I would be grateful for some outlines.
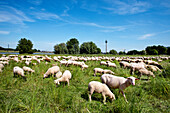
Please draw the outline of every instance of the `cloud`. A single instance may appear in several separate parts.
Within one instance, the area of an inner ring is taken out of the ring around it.
[[[70,8],[66,6],[66,8],[61,16],[69,16],[69,14],[67,13],[70,9]]]
[[[170,32],[170,30],[167,30],[159,32],[156,33],[152,33],[143,35],[137,39],[142,40],[147,39],[149,37],[155,36],[161,34],[162,34]]]
[[[61,18],[57,15],[53,13],[45,12],[47,13],[41,12],[34,12],[36,13],[32,13],[35,17],[36,19],[43,20],[48,20],[57,19],[61,20]]]
[[[34,20],[25,15],[22,11],[15,9],[17,8],[10,7],[12,6],[1,5],[0,10],[0,22],[6,22],[14,24],[24,24],[24,22],[34,22]]]
[[[42,0],[29,0],[29,2],[35,5],[40,5],[42,2]]]
[[[124,2],[119,0],[105,0],[105,2],[111,4],[111,6],[107,7],[103,7],[103,9],[110,11],[113,13],[121,15],[130,14],[135,14],[139,13],[146,12],[151,6],[149,3],[141,1],[132,0]]]
[[[146,34],[144,35],[140,37],[139,36],[139,40],[143,40],[149,38],[147,37],[151,37],[155,35],[156,34]]]
[[[11,32],[9,31],[0,31],[0,34],[7,35]]]

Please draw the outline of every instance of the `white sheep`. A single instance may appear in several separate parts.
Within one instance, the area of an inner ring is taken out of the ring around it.
[[[91,100],[91,96],[93,93],[94,92],[101,93],[103,97],[103,103],[106,104],[106,96],[108,96],[113,100],[111,101],[115,100],[115,96],[111,91],[106,84],[101,83],[97,81],[91,81],[88,85],[89,97],[90,102]]]
[[[132,84],[133,85],[135,85],[135,80],[139,80],[134,77],[127,77],[129,78],[120,77],[108,74],[103,74],[101,77],[102,82],[104,83],[109,87],[115,89],[119,88],[120,91],[123,95],[126,102],[128,103],[128,102],[125,95],[123,91],[124,89]]]
[[[52,74],[53,75],[61,70],[60,69],[58,66],[54,66],[50,68],[49,68],[46,73],[45,73],[43,78],[47,78],[48,76]]]
[[[155,78],[155,74],[154,76],[153,72],[150,71],[144,68],[139,70],[140,76],[141,77],[143,75],[147,75],[148,77],[151,76],[154,78]]]
[[[0,69],[2,70],[4,67],[4,65],[0,63]]]
[[[24,71],[34,73],[36,71],[34,70],[29,67],[23,66],[23,69]]]
[[[158,71],[162,72],[157,66],[151,65],[147,65],[147,69],[148,67],[151,71],[155,72]]]
[[[126,67],[130,67],[130,63],[123,61],[122,61],[119,63],[121,67],[126,68]]]
[[[57,72],[55,76],[56,78],[60,78],[62,76],[62,72],[60,71],[58,72]]]
[[[96,73],[100,73],[100,76],[103,72],[103,69],[99,68],[94,68],[94,76],[96,76]]]
[[[65,71],[62,76],[63,77],[56,79],[58,80],[54,80],[54,82],[56,85],[56,86],[60,84],[60,82],[67,82],[69,87],[69,80],[70,80],[72,76],[70,71],[69,70],[65,70]]]
[[[106,65],[107,67],[107,63],[105,61],[101,61],[100,64],[101,65]]]
[[[19,75],[26,79],[25,75],[24,74],[24,70],[21,68],[17,66],[16,65],[13,69],[13,72],[14,76],[17,75]]]
[[[116,68],[117,67],[115,63],[108,62],[107,66],[111,67],[115,67]]]
[[[131,72],[129,73],[134,74],[135,71],[139,71],[141,69],[146,68],[146,64],[142,62],[143,63],[130,63]]]
[[[84,64],[85,65],[81,65],[81,66],[82,71],[85,67],[86,70],[88,67],[88,65]]]
[[[108,73],[106,74],[116,74],[112,71],[107,69],[104,69],[103,72],[104,74]]]

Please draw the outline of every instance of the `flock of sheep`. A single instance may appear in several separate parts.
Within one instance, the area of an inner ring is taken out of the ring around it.
[[[85,62],[90,61],[100,61],[100,65],[105,65],[109,67],[117,68],[118,67],[115,63],[111,62],[115,60],[118,61],[121,68],[129,68],[130,70],[130,74],[132,74],[133,75],[136,71],[139,72],[139,78],[144,75],[155,77],[154,73],[152,72],[157,71],[162,71],[160,70],[164,68],[157,62],[163,62],[161,61],[170,59],[170,57],[109,57],[101,56],[97,57],[67,56],[56,56],[50,57],[46,55],[44,56],[37,55],[33,56],[23,55],[20,56],[16,55],[11,55],[5,56],[7,55],[3,55],[0,59],[0,72],[2,72],[5,65],[8,65],[10,60],[12,60],[16,62],[25,62],[25,65],[28,65],[22,67],[16,66],[13,68],[13,72],[14,76],[19,75],[17,76],[22,76],[25,80],[26,78],[24,72],[34,73],[36,71],[27,66],[31,65],[29,64],[36,65],[43,61],[47,64],[52,61],[58,62],[60,63],[60,67],[56,64],[52,64],[53,66],[47,70],[43,77],[44,78],[50,77],[50,75],[54,75],[57,79],[53,81],[56,85],[56,86],[60,84],[60,82],[67,82],[69,87],[69,82],[72,76],[71,72],[69,70],[65,70],[63,74],[60,70],[61,65],[69,66],[70,65],[80,66],[82,70],[88,68],[89,66],[85,64]],[[105,105],[106,101],[106,96],[108,96],[113,100],[115,100],[115,96],[109,88],[114,89],[118,88],[122,94],[126,102],[128,102],[125,95],[123,91],[126,88],[131,85],[135,85],[135,80],[140,80],[132,76],[127,78],[117,76],[116,77],[114,72],[108,69],[103,69],[97,67],[93,69],[95,77],[97,73],[100,73],[102,83],[97,81],[92,81],[88,84],[89,98],[90,102],[91,100],[91,96],[94,92],[101,93],[103,97],[103,102]],[[36,63],[32,63],[32,61],[36,61]]]

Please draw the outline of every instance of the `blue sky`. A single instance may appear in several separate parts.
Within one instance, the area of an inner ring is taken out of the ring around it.
[[[103,51],[105,51],[105,40],[108,40],[108,50],[114,49],[118,51],[118,52],[126,49],[126,51],[133,50],[133,49],[142,50],[151,45],[157,45],[170,46],[170,0],[106,0],[0,0],[0,46],[4,47],[8,47],[8,43],[11,48],[16,48],[18,41],[22,38],[26,38],[31,40],[34,44],[33,48],[50,51],[54,51],[54,45],[64,42],[65,43],[71,38],[77,38],[81,44],[84,42],[92,41]]]

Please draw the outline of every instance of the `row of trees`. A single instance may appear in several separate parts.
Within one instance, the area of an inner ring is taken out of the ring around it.
[[[101,53],[101,49],[97,47],[95,43],[91,42],[84,42],[84,43],[80,45],[80,49],[79,46],[79,41],[75,38],[73,38],[71,39],[65,43],[61,43],[54,46],[54,53],[57,54],[80,54],[78,53],[83,54],[99,54]]]
[[[57,54],[80,54],[99,54],[101,53],[101,49],[96,46],[96,44],[91,41],[92,42],[85,42],[79,46],[79,41],[75,38],[73,38],[71,39],[65,43],[61,43],[54,46],[54,53]],[[163,55],[161,54],[167,55],[165,54],[170,55],[170,47],[165,47],[160,45],[156,46],[155,45],[153,46],[149,46],[145,48],[146,49],[141,51],[135,50],[128,51],[127,53],[120,51],[119,54],[116,50],[112,49],[108,54],[119,55],[151,55]],[[41,51],[36,49],[32,49],[33,47],[33,45],[31,41],[26,39],[27,38],[20,38],[22,39],[18,41],[18,44],[15,50],[19,51],[20,54],[27,53],[31,54],[35,52],[39,52]],[[1,47],[0,49],[5,49]]]
[[[126,53],[122,51],[121,50],[118,54],[117,51],[113,49],[109,51],[111,52],[108,53],[115,55],[119,54],[120,55],[124,55],[122,54],[127,55],[170,55],[170,47],[165,47],[160,45],[156,46],[155,45],[153,46],[149,46],[145,48],[146,49],[141,51],[135,50],[128,51],[127,53]]]

